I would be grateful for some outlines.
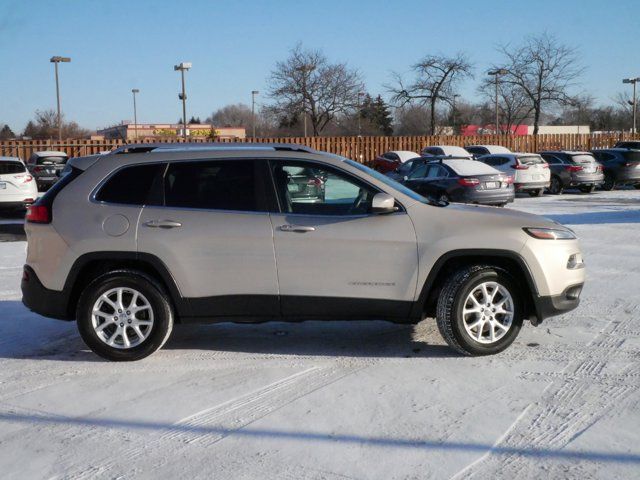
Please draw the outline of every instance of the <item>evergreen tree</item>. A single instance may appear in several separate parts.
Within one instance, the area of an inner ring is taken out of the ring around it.
[[[0,131],[0,140],[7,140],[15,138],[15,134],[7,124],[6,123]]]

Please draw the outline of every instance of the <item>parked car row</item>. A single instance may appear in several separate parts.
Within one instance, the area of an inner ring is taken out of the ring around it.
[[[485,192],[488,188],[484,179],[473,177],[475,190],[484,190],[482,195],[468,195],[469,190],[459,190],[460,183],[451,191],[452,180],[468,177],[467,172],[474,172],[469,175],[501,175],[508,180],[513,195],[517,192],[525,192],[532,196],[542,196],[545,191],[554,194],[562,194],[566,188],[576,188],[585,193],[592,193],[598,186],[608,191],[623,185],[631,185],[640,190],[640,142],[618,142],[614,148],[585,151],[543,151],[536,153],[522,153],[512,152],[506,147],[495,145],[472,145],[464,148],[456,146],[431,146],[423,148],[420,153],[408,151],[389,151],[375,158],[372,165],[374,169],[418,192],[440,200],[497,205],[503,205],[514,199],[497,199]],[[479,171],[470,165],[466,170],[461,162],[465,160],[484,164],[492,169]],[[506,189],[500,194],[506,194],[510,191]]]

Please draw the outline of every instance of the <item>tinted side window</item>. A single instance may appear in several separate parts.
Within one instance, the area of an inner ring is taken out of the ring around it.
[[[552,155],[548,154],[543,154],[541,155],[546,162],[550,164],[557,164],[561,163],[559,159],[556,157]]]
[[[161,176],[166,164],[148,164],[126,167],[120,170],[111,177],[107,181],[96,195],[96,200],[105,202],[132,205],[146,205],[148,202],[154,181]]]
[[[401,165],[398,169],[398,173],[402,174],[403,175],[408,175],[411,171],[415,162],[414,160],[409,160]]]
[[[182,162],[171,164],[165,176],[165,206],[171,207],[211,209],[241,211],[258,211],[254,163],[250,160],[232,160],[230,161],[216,161]]]

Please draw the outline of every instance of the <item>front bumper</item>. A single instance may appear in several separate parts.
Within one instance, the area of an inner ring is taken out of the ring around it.
[[[580,296],[583,286],[583,282],[566,288],[560,295],[542,296],[538,296],[534,298],[534,304],[537,320],[536,324],[541,322],[545,319],[554,316],[562,314],[577,308],[580,302]]]
[[[34,270],[29,266],[25,264],[21,285],[22,295],[23,293],[22,302],[29,310],[46,317],[64,320],[72,320],[75,318],[68,311],[68,295],[63,291],[50,290],[43,286]]]

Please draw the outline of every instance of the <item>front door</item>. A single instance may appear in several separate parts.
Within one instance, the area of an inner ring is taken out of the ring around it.
[[[273,247],[273,233],[268,212],[264,204],[264,190],[257,179],[255,162],[251,160],[205,160],[199,161],[177,162],[170,164],[163,177],[164,199],[155,206],[145,206],[140,215],[138,231],[138,251],[157,256],[165,263],[175,280],[182,296],[187,298],[193,317],[276,316],[279,312],[277,280]]]
[[[355,318],[368,318],[407,317],[415,295],[418,264],[415,232],[411,220],[402,208],[396,213],[378,215],[370,213],[372,197],[378,190],[346,172],[324,164],[308,161],[273,160],[270,165],[276,188],[280,212],[271,214],[274,238],[282,312],[284,316]]]

